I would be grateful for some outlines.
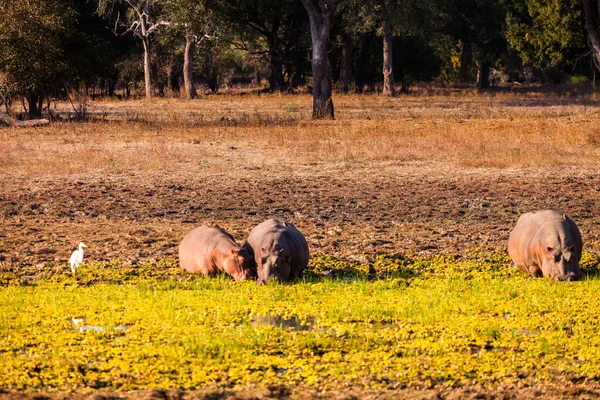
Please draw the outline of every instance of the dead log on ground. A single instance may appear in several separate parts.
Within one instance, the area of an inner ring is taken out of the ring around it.
[[[8,114],[0,112],[0,125],[4,124],[8,126],[15,127],[31,127],[45,125],[49,124],[49,119],[38,119],[23,121],[18,120],[9,116]]]

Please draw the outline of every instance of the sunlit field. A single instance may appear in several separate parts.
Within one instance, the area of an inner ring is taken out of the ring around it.
[[[350,387],[355,389],[458,388],[469,384],[487,387],[504,382],[552,382],[558,379],[595,381],[600,364],[597,307],[599,257],[586,254],[583,262],[585,281],[567,284],[527,278],[508,266],[506,258],[473,255],[470,261],[439,257],[434,259],[379,257],[368,271],[330,259],[314,258],[310,275],[300,282],[260,287],[253,282],[236,283],[226,278],[211,279],[185,276],[173,262],[150,263],[127,267],[118,262],[89,264],[75,278],[60,271],[40,274],[32,281],[22,269],[3,273],[0,328],[2,332],[0,367],[4,372],[0,385],[11,390],[75,390],[108,389],[118,391],[155,388],[195,390],[210,384],[227,387],[276,384],[335,391]]]
[[[75,124],[56,122],[50,128],[13,131],[4,129],[1,134],[5,143],[0,153],[0,163],[3,173],[27,175],[69,174],[96,171],[103,172],[228,169],[244,167],[280,168],[282,163],[303,166],[319,164],[363,163],[406,162],[444,163],[451,166],[495,168],[553,166],[595,166],[600,155],[600,131],[597,127],[599,103],[593,95],[570,97],[498,94],[482,95],[460,92],[449,96],[423,94],[393,98],[351,95],[336,97],[337,121],[310,121],[311,99],[306,95],[291,96],[277,95],[232,95],[212,96],[192,102],[176,99],[158,99],[149,101],[92,102],[89,109],[94,123]],[[65,104],[58,108],[68,113],[70,106]]]
[[[229,93],[187,101],[179,99],[131,100],[97,100],[89,104],[89,122],[68,122],[69,104],[57,104],[63,118],[45,127],[0,130],[0,392],[60,397],[231,398],[353,398],[600,397],[599,281],[600,257],[600,102],[595,96],[568,89],[478,93],[468,90],[418,88],[413,94],[389,98],[372,95],[335,96],[336,120],[311,121],[311,99],[308,95],[268,95]],[[255,225],[272,216],[292,222],[306,235],[311,254],[308,274],[300,281],[262,286],[221,277],[211,279],[187,274],[178,267],[177,246],[186,233],[202,223],[219,224],[241,244]],[[577,283],[530,278],[512,266],[506,250],[507,236],[521,213],[550,208],[566,212],[578,224],[584,240],[583,279]],[[84,264],[74,277],[66,262],[79,240],[87,243]]]

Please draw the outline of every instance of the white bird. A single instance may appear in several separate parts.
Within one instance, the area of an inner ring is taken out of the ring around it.
[[[77,250],[74,251],[71,256],[69,261],[72,273],[75,274],[76,270],[83,261],[84,253],[84,252],[83,248],[88,247],[82,242],[80,242]]]

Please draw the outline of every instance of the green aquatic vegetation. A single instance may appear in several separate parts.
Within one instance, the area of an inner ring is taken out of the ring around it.
[[[581,282],[555,282],[544,279],[532,279],[509,265],[509,260],[501,254],[474,253],[463,256],[425,257],[381,255],[362,265],[330,257],[314,257],[307,276],[299,282],[258,286],[253,282],[236,282],[224,276],[212,279],[182,273],[175,261],[165,260],[130,266],[117,261],[84,264],[73,277],[62,264],[42,271],[33,266],[0,271],[0,390],[53,390],[177,388],[192,389],[211,384],[226,386],[269,383],[317,385],[327,390],[350,386],[365,388],[477,384],[492,385],[500,382],[547,381],[561,377],[578,381],[597,381],[600,368],[600,304],[597,300],[600,282],[596,277],[600,257],[586,253],[581,263],[588,277]]]

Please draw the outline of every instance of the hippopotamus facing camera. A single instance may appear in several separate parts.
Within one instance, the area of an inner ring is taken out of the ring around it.
[[[244,246],[253,257],[256,264],[259,284],[263,284],[272,279],[276,279],[281,282],[294,278],[300,278],[308,264],[309,256],[308,245],[304,236],[297,230],[293,224],[274,219],[270,219],[256,226],[251,232]]]

